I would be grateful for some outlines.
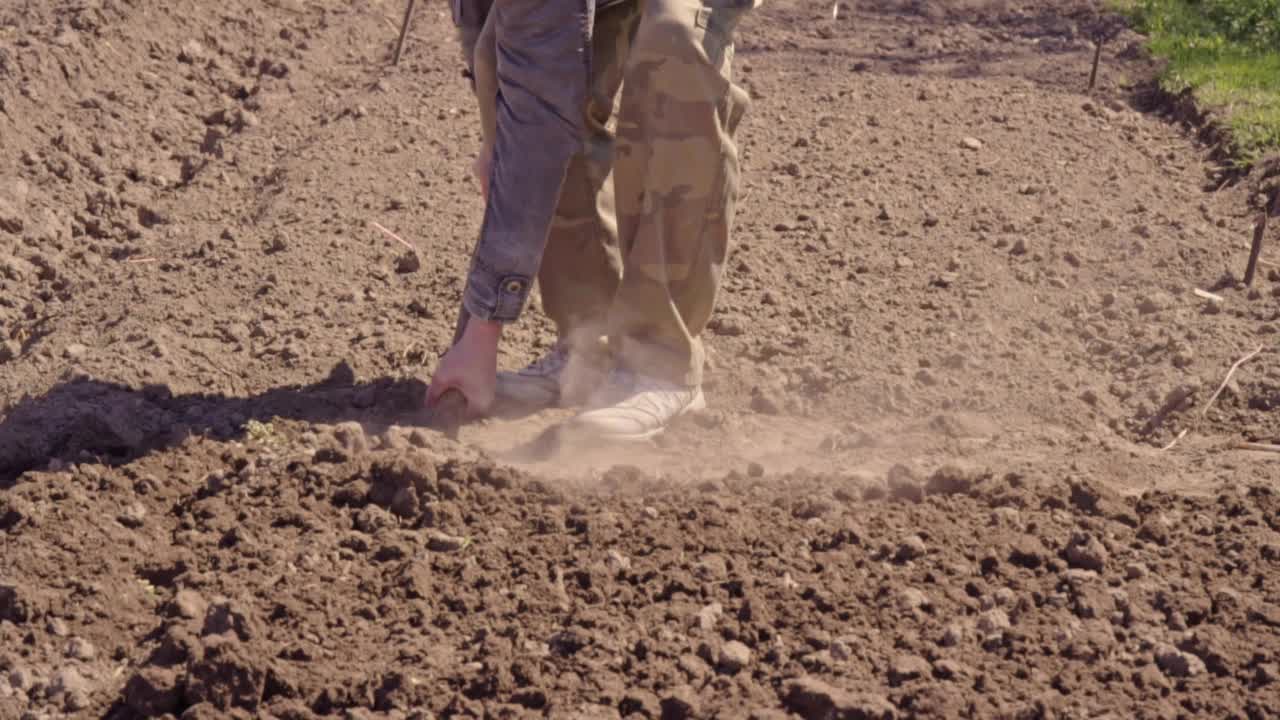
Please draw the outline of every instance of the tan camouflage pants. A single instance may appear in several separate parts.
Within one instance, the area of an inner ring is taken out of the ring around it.
[[[608,350],[620,366],[650,376],[691,385],[701,383],[706,351],[699,337],[712,313],[729,244],[740,171],[734,135],[748,104],[748,95],[731,81],[734,30],[742,16],[760,0],[632,0],[597,11],[594,27],[592,97],[588,112],[589,138],[568,169],[538,277],[544,309],[557,326],[560,336],[578,351]],[[492,13],[475,46],[475,78],[486,144],[494,138],[496,51]]]

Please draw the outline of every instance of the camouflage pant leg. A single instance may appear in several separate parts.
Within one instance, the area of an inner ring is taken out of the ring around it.
[[[746,92],[732,82],[733,37],[738,21],[760,0],[644,0],[643,14],[626,62],[618,119],[614,172],[620,246],[624,260],[623,279],[610,311],[609,333],[624,367],[675,382],[699,385],[706,355],[699,336],[713,311],[728,247],[738,185],[739,165],[735,134],[749,102]]]

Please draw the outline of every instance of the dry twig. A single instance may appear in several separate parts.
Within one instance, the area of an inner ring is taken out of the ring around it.
[[[376,221],[371,221],[374,226],[412,251],[416,253],[417,249],[414,245],[399,236]]]
[[[1280,453],[1280,445],[1266,443],[1262,443],[1243,441],[1239,441],[1233,445],[1234,448],[1254,451],[1276,453]]]
[[[1166,446],[1161,451],[1167,451],[1171,449],[1193,429],[1198,426],[1221,393],[1226,387],[1235,373],[1241,365],[1260,353],[1265,347],[1260,345],[1258,348],[1236,361],[1230,369],[1223,380],[1197,416],[1191,428],[1184,429]]]

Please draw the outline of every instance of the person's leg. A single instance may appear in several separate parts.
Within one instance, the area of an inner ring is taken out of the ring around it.
[[[560,342],[550,353],[519,372],[500,373],[498,392],[503,398],[527,405],[575,404],[585,398],[603,379],[610,363],[606,339],[606,319],[622,275],[622,260],[618,250],[612,174],[615,117],[625,60],[640,17],[640,0],[630,0],[597,11],[593,28],[592,93],[587,113],[588,135],[581,153],[571,160],[539,270],[538,280],[543,309],[556,326]],[[485,85],[477,69],[477,88]],[[482,34],[478,47],[485,48],[486,35]],[[481,110],[482,124],[487,128],[485,111]]]
[[[593,34],[593,90],[588,115],[589,134],[582,153],[571,164],[544,255],[538,278],[543,308],[572,352],[589,356],[583,360],[597,366],[607,363],[607,316],[622,277],[622,259],[618,247],[613,172],[616,115],[625,61],[640,18],[641,0],[632,0],[597,10]],[[580,388],[567,388],[568,400],[581,400],[588,391],[604,377],[592,376]]]
[[[719,0],[645,0],[645,11],[626,71],[619,117],[615,175],[621,249],[624,254],[624,279],[611,307],[610,336],[620,339],[620,361],[633,372],[688,386],[700,385],[705,354],[699,337],[713,310],[728,246],[738,184],[738,153],[734,135],[749,102],[747,92],[732,83],[733,37],[738,21],[754,3]]]
[[[705,355],[700,336],[713,310],[728,246],[738,184],[738,153],[734,135],[750,101],[746,92],[732,82],[733,36],[738,22],[756,0],[644,0],[644,12],[625,66],[615,149],[614,176],[620,246],[624,264],[623,278],[609,310],[609,333],[622,367],[645,380],[619,405],[583,414],[578,421],[610,435],[646,436],[660,430],[671,417],[702,403],[700,388]],[[670,397],[651,396],[654,388]]]

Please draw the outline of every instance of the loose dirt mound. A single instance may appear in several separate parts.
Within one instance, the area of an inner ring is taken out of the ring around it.
[[[461,445],[411,424],[435,357],[447,340],[482,204],[468,170],[479,133],[445,5],[423,5],[402,65],[387,66],[402,7],[388,0],[161,3],[148,0],[61,1],[0,7],[0,610],[0,717],[449,716],[504,717],[1275,717],[1280,641],[1275,572],[1280,560],[1280,521],[1273,456],[1233,449],[1234,440],[1280,442],[1276,272],[1240,286],[1254,183],[1228,184],[1184,131],[1137,110],[1129,89],[1152,72],[1132,33],[1106,44],[1097,92],[1085,95],[1097,9],[1089,3],[873,2],[840,5],[772,0],[743,26],[737,67],[756,102],[743,129],[744,188],[724,297],[710,328],[709,411],[684,419],[653,448],[577,450],[536,463],[495,463],[564,413],[492,420],[463,429]],[[503,365],[520,366],[554,339],[535,306],[504,342]],[[1261,346],[1204,415],[1202,410],[1234,361]]]

